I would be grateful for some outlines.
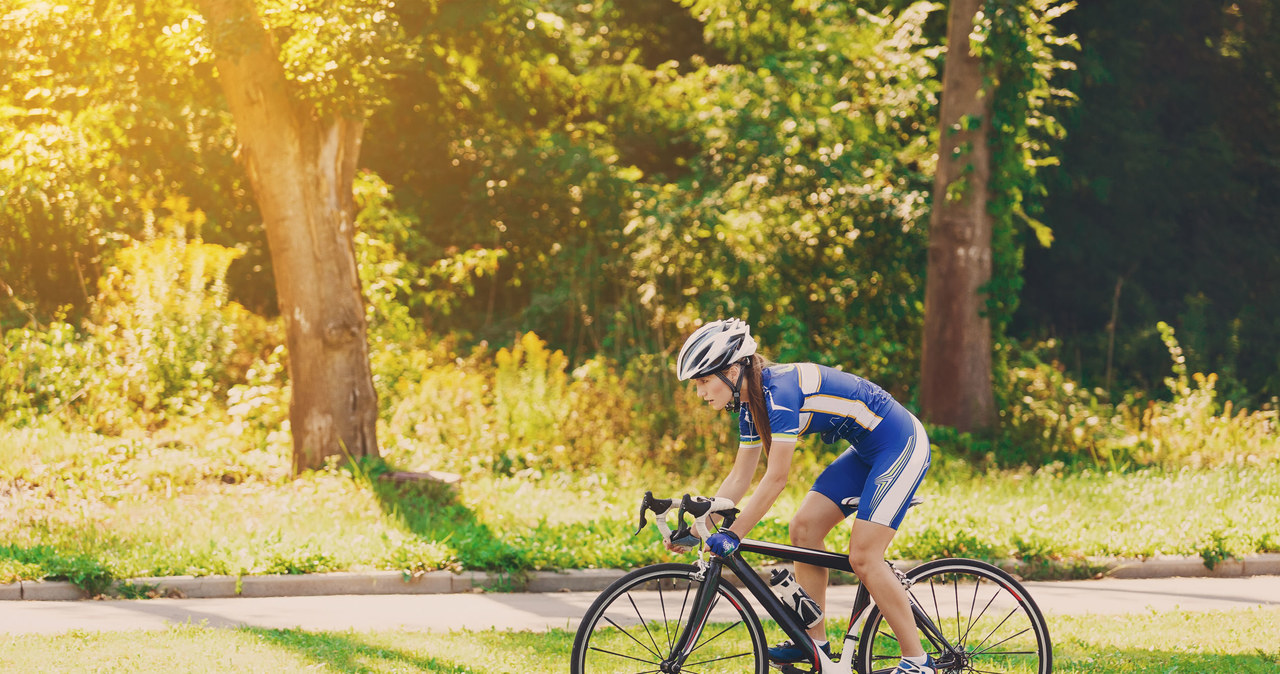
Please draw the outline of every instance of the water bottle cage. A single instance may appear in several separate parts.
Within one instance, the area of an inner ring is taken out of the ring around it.
[[[774,593],[785,606],[794,613],[801,623],[807,628],[817,625],[823,617],[823,612],[817,602],[809,596],[799,584],[793,572],[788,569],[774,569],[771,574],[770,585]]]

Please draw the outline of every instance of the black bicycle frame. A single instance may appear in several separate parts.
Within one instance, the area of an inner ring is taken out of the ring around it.
[[[817,657],[806,629],[791,610],[777,598],[764,581],[740,555],[744,552],[755,553],[770,557],[853,573],[848,557],[837,553],[743,538],[736,553],[726,559],[713,555],[703,570],[702,583],[695,598],[694,611],[690,616],[698,616],[698,620],[687,623],[678,643],[682,644],[682,651],[674,656],[681,667],[691,652],[707,621],[716,598],[716,590],[723,575],[723,568],[727,566],[764,608],[793,643],[805,650],[809,659],[816,662]],[[945,654],[954,648],[914,599],[908,599],[918,626],[924,630],[926,637]],[[850,620],[851,628],[859,615],[870,606],[869,593],[863,585],[857,593]]]
[[[781,629],[797,644],[801,645],[813,656],[806,630],[794,615],[769,589],[763,580],[738,553],[728,558],[712,556],[709,562],[702,570],[701,584],[695,597],[690,620],[685,626],[677,643],[681,645],[680,653],[673,654],[676,665],[682,666],[692,651],[711,613],[723,572],[723,568],[727,566],[776,621]],[[754,541],[742,540],[743,548]]]

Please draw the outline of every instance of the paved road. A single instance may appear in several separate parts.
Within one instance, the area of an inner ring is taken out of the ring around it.
[[[0,601],[0,634],[60,633],[68,630],[107,631],[162,629],[171,624],[191,623],[219,627],[249,626],[317,630],[368,630],[401,629],[432,631],[491,629],[539,630],[574,627],[597,593],[591,591],[536,594],[351,595],[299,597],[82,601]],[[1029,582],[1025,585],[1045,612],[1063,614],[1106,614],[1173,610],[1214,610],[1280,604],[1280,576],[1257,576],[1240,578],[1171,578],[1147,580],[1114,579],[1060,582]],[[837,586],[830,589],[829,601],[849,607],[855,587]]]

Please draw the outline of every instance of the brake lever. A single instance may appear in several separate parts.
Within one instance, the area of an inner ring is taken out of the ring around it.
[[[695,497],[685,494],[682,499],[680,514],[687,512],[693,515],[695,519],[705,516],[712,506],[713,502],[705,497]]]
[[[639,522],[637,530],[633,534],[633,536],[639,535],[647,525],[646,511],[652,508],[650,504],[653,498],[651,491],[647,491],[642,499],[639,510]]]

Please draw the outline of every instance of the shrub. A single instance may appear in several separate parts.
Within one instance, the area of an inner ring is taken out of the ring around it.
[[[89,341],[72,325],[61,320],[56,320],[43,329],[23,328],[8,330],[0,339],[4,346],[5,361],[0,370],[0,419],[9,424],[27,425],[47,416],[61,416],[69,407],[83,405],[86,396],[92,397],[98,393],[101,375],[95,372],[93,365],[100,361],[97,345]]]
[[[723,416],[718,418],[675,380],[665,362],[657,358],[635,358],[624,369],[598,356],[569,371],[565,354],[549,349],[538,336],[528,332],[495,354],[479,349],[468,357],[452,356],[444,344],[405,355],[414,365],[414,380],[390,387],[395,393],[383,435],[389,461],[403,466],[536,477],[551,471],[604,470],[608,472],[626,472],[648,467],[685,474],[731,463],[736,443],[736,425]]]
[[[217,245],[162,238],[127,247],[118,253],[116,263],[101,280],[101,291],[92,310],[89,330],[106,357],[106,382],[132,409],[154,418],[169,413],[196,415],[208,409],[219,390],[226,391],[230,364],[236,345],[236,326],[248,313],[227,301],[224,279],[228,267],[241,252]]]
[[[932,429],[931,438],[960,447],[963,455],[983,457],[1003,465],[1042,465],[1057,460],[1111,469],[1137,466],[1198,467],[1265,462],[1280,458],[1280,438],[1277,434],[1277,412],[1272,405],[1256,411],[1233,409],[1232,402],[1219,403],[1215,387],[1217,374],[1188,373],[1182,350],[1171,327],[1162,322],[1157,326],[1172,361],[1172,375],[1164,380],[1171,396],[1166,401],[1134,391],[1113,404],[1103,389],[1085,390],[1067,377],[1059,363],[1043,356],[1056,348],[1052,341],[1015,352],[1010,346],[1001,350],[1004,374],[998,388],[1001,428],[992,438],[977,438],[948,429]]]
[[[7,364],[0,373],[0,420],[24,425],[49,416],[101,431],[118,432],[132,426],[157,427],[174,417],[195,417],[223,409],[225,395],[252,364],[279,342],[279,324],[256,316],[228,299],[224,281],[228,267],[241,253],[234,249],[184,239],[181,235],[137,242],[118,251],[113,266],[106,270],[84,326],[78,328],[60,317],[43,329],[30,327],[10,330],[2,335]]]

